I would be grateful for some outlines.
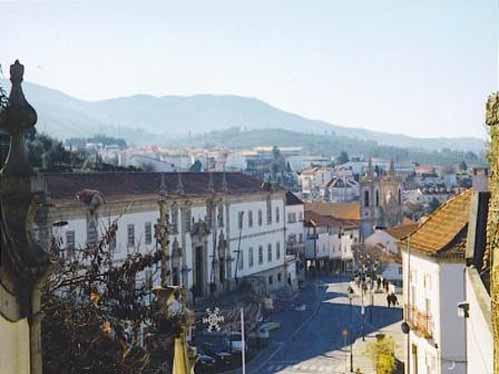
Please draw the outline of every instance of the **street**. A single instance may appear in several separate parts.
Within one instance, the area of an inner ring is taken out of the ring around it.
[[[269,355],[250,366],[248,372],[253,373],[288,373],[292,374],[321,372],[328,373],[343,373],[350,372],[350,335],[346,336],[345,330],[349,330],[351,325],[355,343],[353,349],[353,364],[354,370],[359,367],[363,374],[373,373],[371,363],[364,353],[368,342],[374,340],[376,334],[381,332],[394,337],[400,351],[402,340],[399,325],[402,318],[402,307],[392,308],[386,307],[386,294],[375,294],[374,299],[375,306],[370,310],[370,296],[365,297],[365,342],[362,341],[362,330],[361,297],[357,295],[353,299],[351,308],[348,297],[347,290],[349,283],[345,281],[335,281],[331,278],[326,278],[316,281],[314,286],[306,288],[303,296],[308,300],[307,307],[308,313],[306,318],[295,316],[301,312],[287,310],[275,318],[282,321],[282,328],[274,337],[273,351]]]

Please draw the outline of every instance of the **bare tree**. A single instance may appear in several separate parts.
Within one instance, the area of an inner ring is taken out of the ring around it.
[[[170,366],[167,361],[173,357],[172,344],[163,345],[158,342],[158,320],[161,320],[161,342],[173,342],[173,338],[178,332],[183,321],[179,317],[170,319],[158,318],[159,308],[152,300],[150,282],[137,282],[145,272],[149,273],[155,270],[161,261],[162,253],[159,249],[147,254],[136,253],[127,255],[123,260],[117,261],[110,250],[115,240],[118,225],[115,221],[107,229],[105,234],[98,243],[79,250],[63,249],[57,239],[52,241],[53,268],[43,291],[42,310],[45,316],[43,321],[42,336],[44,367],[44,372],[56,374],[99,373],[105,374],[168,373]]]

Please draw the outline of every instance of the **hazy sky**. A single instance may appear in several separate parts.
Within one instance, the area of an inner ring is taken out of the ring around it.
[[[487,95],[497,87],[497,70],[499,15],[497,0],[393,0],[300,0],[276,1],[270,0],[128,1],[36,1],[0,0],[2,31],[0,38],[0,62],[6,75],[10,64],[17,57],[26,65],[25,79],[60,90],[77,97],[91,100],[144,93],[152,95],[214,93],[257,97],[277,107],[306,116],[346,126],[353,126],[418,136],[484,136],[484,105]]]

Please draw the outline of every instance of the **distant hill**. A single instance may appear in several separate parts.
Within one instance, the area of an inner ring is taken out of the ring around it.
[[[226,95],[171,96],[157,97],[145,95],[131,96],[91,102],[78,99],[55,90],[31,83],[25,81],[24,90],[28,99],[36,109],[39,115],[38,129],[58,138],[93,136],[97,133],[125,138],[130,144],[163,144],[189,134],[194,136],[211,131],[219,131],[235,127],[249,130],[280,129],[307,134],[326,135],[334,134],[341,137],[376,142],[381,145],[430,150],[438,150],[443,148],[479,152],[484,149],[484,141],[477,138],[417,138],[356,128],[343,127],[322,121],[308,119],[301,116],[283,111],[255,98]],[[2,85],[8,90],[9,81],[1,81]]]

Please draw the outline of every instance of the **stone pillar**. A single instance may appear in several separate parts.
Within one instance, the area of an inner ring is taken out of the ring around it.
[[[0,175],[0,328],[3,333],[0,345],[0,359],[6,374],[22,373],[41,374],[43,369],[42,360],[40,300],[41,291],[47,272],[49,261],[47,252],[48,232],[38,241],[34,241],[31,232],[34,223],[43,224],[37,220],[46,218],[47,197],[43,178],[36,176],[29,162],[24,140],[26,132],[33,128],[37,120],[36,112],[25,99],[22,89],[24,66],[17,61],[10,68],[10,78],[12,85],[7,107],[0,109],[0,128],[6,131],[10,137],[10,146],[8,156]],[[4,348],[8,349],[9,355],[2,357]]]
[[[494,373],[499,374],[499,93],[495,93],[489,97],[486,108],[486,122],[489,127],[491,139],[489,153],[489,163],[490,171],[489,188],[491,193],[487,226],[487,247],[484,262],[484,266],[491,266],[491,287],[492,319],[494,338]]]

